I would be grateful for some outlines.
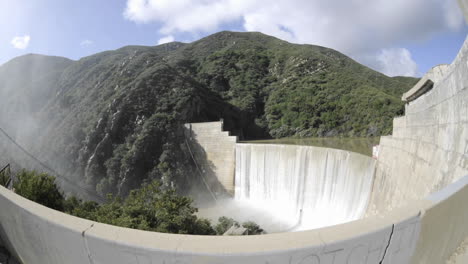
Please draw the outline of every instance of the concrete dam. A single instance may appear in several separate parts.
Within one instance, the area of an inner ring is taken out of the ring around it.
[[[106,263],[175,264],[203,263],[250,264],[328,264],[351,263],[355,264],[392,263],[468,263],[468,130],[468,38],[453,63],[434,67],[409,91],[401,97],[406,103],[405,115],[394,119],[392,136],[381,137],[378,159],[347,151],[316,147],[236,143],[238,139],[222,129],[222,122],[187,124],[187,144],[206,184],[213,187],[213,196],[222,190],[232,194],[233,199],[281,212],[276,216],[285,218],[295,232],[283,232],[254,236],[224,236],[220,237],[167,234],[123,228],[85,220],[43,207],[0,186],[0,236],[6,247],[23,263],[55,264],[72,263],[102,264]],[[461,7],[468,19],[468,1],[459,1]]]

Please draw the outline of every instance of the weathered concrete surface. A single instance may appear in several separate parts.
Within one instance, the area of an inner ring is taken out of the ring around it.
[[[452,254],[446,263],[447,264],[461,264],[468,263],[468,236],[459,246],[456,251]]]
[[[370,214],[388,211],[403,205],[414,199],[420,199],[468,174],[468,39],[464,44],[458,56],[445,72],[445,76],[436,81],[432,90],[421,96],[416,100],[407,104],[405,116],[394,119],[393,135],[381,138],[380,151],[369,211]]]
[[[89,221],[69,216],[51,209],[46,208],[21,197],[0,186],[0,228],[2,237],[11,253],[16,252],[21,262],[25,264],[42,263],[83,263],[86,259],[87,254],[84,244],[82,232],[91,227],[93,223]]]
[[[223,122],[208,122],[206,123],[190,123],[185,125],[186,131],[186,136],[191,151],[202,174],[208,179],[212,179],[216,178],[228,193],[233,194],[234,190],[235,153],[235,145],[237,141],[237,136],[230,136],[229,132],[223,130]],[[216,184],[211,181],[209,184],[213,186]]]
[[[429,199],[433,204],[424,208],[421,224],[421,232],[412,263],[443,263],[447,261],[463,261],[465,255],[455,252],[463,250],[463,241],[467,240],[468,232],[467,177],[463,178],[468,172],[468,39],[467,39],[454,62],[441,70],[434,68],[412,89],[404,95],[402,99],[408,99],[405,116],[394,119],[393,136],[381,137],[380,150],[371,201],[368,210],[368,215],[381,214],[412,203],[429,195]],[[432,78],[434,82],[433,89],[425,89],[424,93],[420,93],[422,85]]]
[[[432,194],[426,199],[434,203],[425,208],[421,223],[421,232],[412,263],[431,264],[443,263],[448,260],[452,254],[456,251],[468,235],[468,202],[468,176],[466,176],[438,192]],[[458,262],[462,264],[467,262]]]
[[[440,65],[436,66],[429,70],[418,82],[414,87],[407,92],[403,94],[402,99],[404,101],[412,101],[416,99],[421,95],[425,93],[432,88],[432,85],[441,81],[444,77],[449,69],[449,65],[445,64]]]
[[[336,226],[308,231],[241,237],[222,236],[218,237],[165,234],[123,228],[97,223],[67,215],[42,206],[25,199],[0,186],[0,225],[5,234],[8,244],[17,249],[19,259],[26,264],[81,264],[85,263],[96,264],[112,263],[159,264],[179,264],[192,263],[217,264],[221,263],[232,264],[244,263],[249,264],[267,263],[274,264],[307,264],[311,263],[330,264],[342,263],[365,264],[380,263],[409,263],[420,229],[420,210],[428,201],[419,202],[392,212],[386,218],[375,217]]]

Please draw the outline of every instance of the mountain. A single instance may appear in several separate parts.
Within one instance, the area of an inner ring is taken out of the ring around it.
[[[186,122],[213,121],[223,118],[228,128],[244,138],[300,136],[374,136],[390,133],[393,116],[404,114],[400,95],[415,84],[418,79],[398,77],[391,78],[374,71],[331,49],[317,46],[292,44],[260,33],[221,32],[189,44],[174,42],[154,47],[128,46],[117,50],[103,52],[74,61],[63,58],[34,55],[22,56],[0,66],[0,125],[29,150],[77,181],[82,181],[103,194],[110,192],[124,195],[141,184],[145,179],[160,179],[167,184],[174,183],[182,189],[188,189],[192,181],[190,172],[193,168],[184,150],[181,124]]]

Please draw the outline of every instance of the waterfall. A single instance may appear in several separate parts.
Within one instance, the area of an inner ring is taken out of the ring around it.
[[[338,224],[358,219],[364,215],[369,200],[375,168],[375,160],[363,155],[346,151],[340,150],[307,146],[260,144],[236,144],[235,199],[272,212],[277,218],[288,222],[293,230],[305,230]]]

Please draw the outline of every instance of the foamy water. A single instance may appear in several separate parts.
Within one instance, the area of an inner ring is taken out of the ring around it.
[[[259,214],[269,215],[274,222],[281,222],[283,227],[287,226],[295,230],[304,230],[339,224],[361,218],[366,210],[371,189],[375,165],[375,161],[365,156],[340,150],[302,146],[253,144],[237,144],[236,149],[235,200],[241,204],[257,210]]]

